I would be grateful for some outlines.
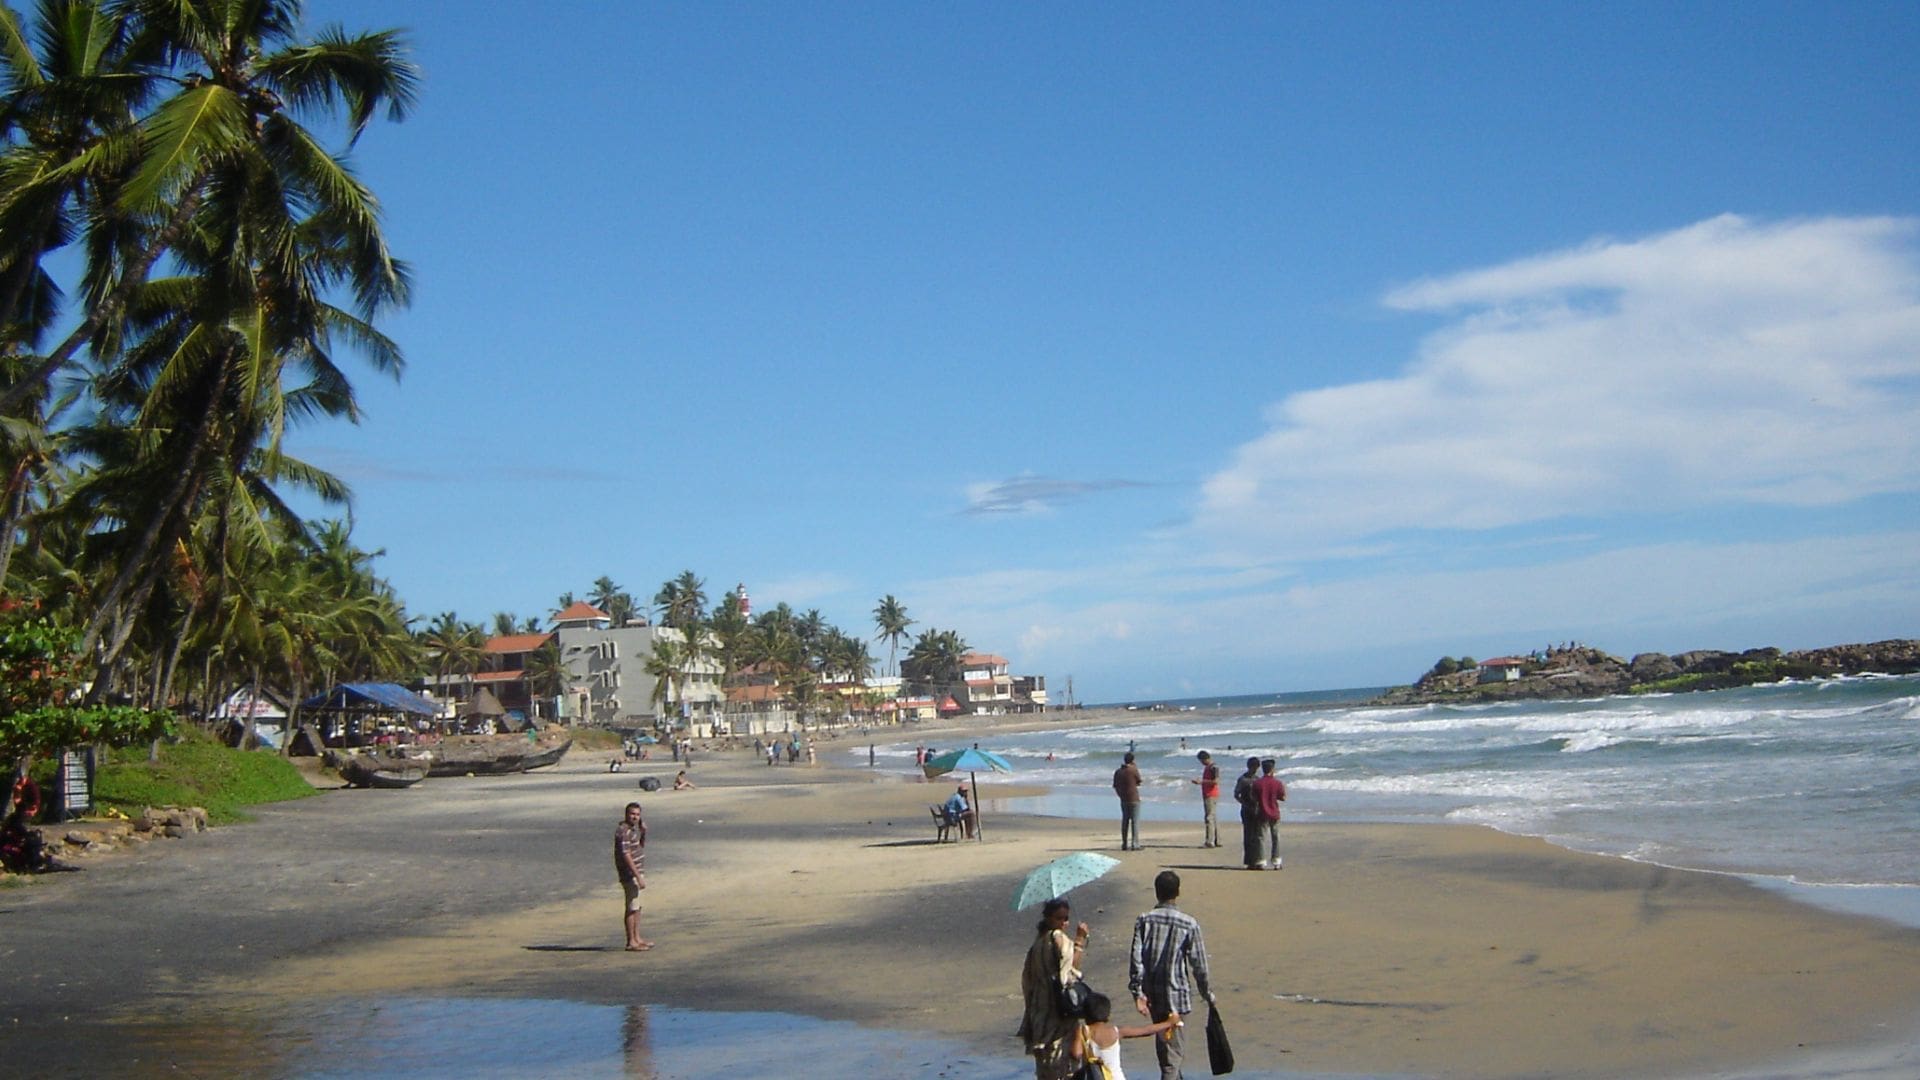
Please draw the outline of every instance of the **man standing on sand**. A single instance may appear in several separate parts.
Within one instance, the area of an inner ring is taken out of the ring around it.
[[[1142,776],[1134,763],[1135,755],[1130,751],[1124,755],[1123,763],[1113,774],[1113,787],[1121,801],[1121,828],[1122,850],[1141,850],[1138,833],[1138,817],[1140,805]]]
[[[1260,869],[1262,864],[1259,812],[1258,803],[1251,787],[1257,779],[1260,761],[1257,757],[1248,757],[1246,771],[1236,782],[1234,796],[1239,805],[1243,843],[1243,863],[1246,869],[1254,870]]]
[[[1265,869],[1280,870],[1283,864],[1278,847],[1278,826],[1280,819],[1280,803],[1286,800],[1285,784],[1275,775],[1276,759],[1269,758],[1260,762],[1262,775],[1251,785],[1260,814],[1260,835],[1262,852],[1265,858]]]
[[[1155,1024],[1177,1014],[1183,1017],[1193,1010],[1194,989],[1211,1004],[1215,999],[1211,990],[1208,960],[1198,922],[1175,906],[1180,893],[1180,878],[1173,870],[1162,871],[1154,880],[1157,907],[1137,917],[1130,950],[1128,988],[1140,1013]],[[1183,1026],[1175,1026],[1154,1041],[1162,1080],[1181,1080],[1184,1045]]]
[[[1216,848],[1220,846],[1217,819],[1217,804],[1219,793],[1219,768],[1213,764],[1210,752],[1203,750],[1196,755],[1202,769],[1201,777],[1190,781],[1200,786],[1203,801],[1204,823],[1204,837],[1203,848]]]
[[[644,873],[644,849],[647,833],[640,804],[632,801],[626,806],[624,819],[616,828],[614,840],[614,860],[625,898],[624,925],[627,951],[644,951],[652,948],[654,943],[639,936],[641,913],[640,892],[646,888]]]

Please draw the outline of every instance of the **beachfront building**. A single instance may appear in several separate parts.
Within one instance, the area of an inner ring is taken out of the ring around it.
[[[961,656],[960,664],[971,712],[986,715],[1003,715],[1012,711],[1014,699],[1012,678],[1009,673],[1008,661],[1004,657],[987,653],[968,653]]]
[[[472,681],[476,701],[480,690],[488,690],[506,714],[524,721],[540,720],[544,711],[539,707],[526,677],[531,655],[555,640],[553,632],[492,636],[484,646],[484,669],[473,674]]]
[[[724,702],[717,638],[706,634],[701,655],[677,667],[677,677],[648,672],[658,642],[670,642],[678,650],[687,640],[682,631],[634,620],[616,628],[608,614],[582,601],[555,615],[553,632],[571,685],[585,689],[585,721],[615,727],[669,726],[675,729],[706,729]]]
[[[1045,712],[1048,704],[1045,676],[1035,675],[1012,676],[1012,691],[1013,699],[1010,712],[1018,713],[1030,713]]]
[[[1478,683],[1488,683],[1516,681],[1521,678],[1529,662],[1526,658],[1499,657],[1484,661],[1478,665],[1477,673]]]

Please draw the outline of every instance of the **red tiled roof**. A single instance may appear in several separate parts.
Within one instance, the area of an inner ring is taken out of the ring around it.
[[[975,667],[985,665],[1005,665],[1009,662],[1003,657],[992,654],[968,653],[961,657],[960,662],[962,667]]]
[[[610,620],[611,616],[590,604],[583,601],[578,601],[553,616],[553,621],[558,622],[593,620]]]
[[[1499,657],[1482,661],[1480,667],[1500,667],[1523,666],[1527,663],[1526,659],[1513,657]]]
[[[496,672],[477,672],[471,677],[474,683],[502,683],[522,680],[526,675],[525,671],[500,671]]]
[[[485,647],[486,652],[496,654],[505,654],[529,652],[535,651],[553,638],[552,633],[530,633],[513,635],[497,636],[489,639]]]

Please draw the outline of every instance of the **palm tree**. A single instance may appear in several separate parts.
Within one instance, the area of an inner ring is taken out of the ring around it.
[[[320,284],[348,288],[367,316],[405,295],[404,275],[387,252],[371,192],[293,116],[345,112],[351,145],[379,111],[401,120],[414,103],[418,76],[396,31],[349,36],[334,28],[299,41],[300,0],[131,0],[108,4],[43,5],[43,11],[67,9],[81,16],[109,69],[80,72],[69,98],[105,97],[88,122],[67,133],[68,150],[28,168],[19,154],[0,175],[0,212],[85,208],[85,313],[68,337],[0,393],[0,414],[41,391],[85,346],[111,353],[121,320],[145,288],[149,271],[195,234],[222,235],[233,205],[249,206],[255,239],[235,255],[248,259],[276,249],[283,257],[265,260],[285,300]],[[301,231],[291,226],[300,216],[314,221],[337,249],[337,258],[317,261],[286,240]],[[5,51],[17,78],[30,92],[53,80],[36,80],[21,34],[7,32]],[[38,117],[55,95],[12,92],[8,102]],[[160,79],[175,88],[170,96],[136,116]],[[298,317],[302,305],[281,308],[281,316]]]
[[[961,659],[970,649],[957,632],[928,629],[917,638],[903,665],[909,681],[936,697],[950,693],[962,680]]]
[[[908,617],[906,607],[891,594],[887,594],[879,602],[873,612],[877,633],[874,640],[885,640],[889,645],[889,674],[898,675],[897,653],[900,642],[908,637],[908,629],[915,621]]]
[[[556,645],[550,641],[528,656],[525,671],[525,677],[530,694],[536,698],[555,699],[564,693],[570,673]]]
[[[649,702],[659,706],[658,716],[663,727],[671,727],[668,708],[676,697],[674,692],[681,689],[682,676],[679,654],[679,647],[673,640],[656,636],[653,641],[653,648],[643,670],[655,680]]]
[[[660,614],[663,625],[679,629],[684,629],[705,619],[706,596],[703,581],[688,569],[662,585],[654,599],[654,605]]]

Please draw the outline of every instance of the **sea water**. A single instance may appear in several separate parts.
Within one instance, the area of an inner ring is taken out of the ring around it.
[[[1547,702],[1375,707],[1351,699],[1371,694],[1274,695],[1179,702],[1102,726],[990,735],[980,745],[1009,757],[1016,781],[1047,785],[1051,795],[1007,802],[1010,809],[1099,819],[1115,815],[1110,775],[1130,747],[1145,777],[1143,815],[1156,820],[1198,819],[1196,751],[1209,749],[1223,773],[1223,819],[1236,820],[1229,789],[1249,756],[1274,757],[1289,791],[1288,822],[1447,822],[1481,824],[1575,849],[1685,868],[1737,873],[1767,882],[1828,886],[1807,899],[1910,921],[1920,912],[1920,675],[1787,682],[1720,691]],[[910,768],[913,743],[883,746],[888,761]]]

